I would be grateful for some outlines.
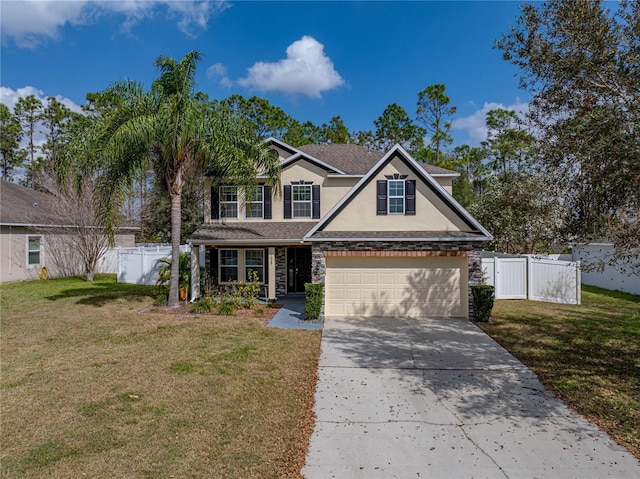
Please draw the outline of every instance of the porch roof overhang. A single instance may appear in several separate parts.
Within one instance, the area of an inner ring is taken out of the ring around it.
[[[486,241],[489,239],[484,234],[472,232],[456,231],[359,231],[355,232],[347,231],[318,231],[305,237],[305,241],[313,242],[348,241],[364,241],[413,242],[417,241],[432,242],[450,242],[473,241]]]
[[[209,224],[203,225],[194,232],[189,239],[193,245],[240,244],[277,245],[302,243],[306,235],[316,223],[295,221],[281,222],[264,221],[262,222],[242,222]]]

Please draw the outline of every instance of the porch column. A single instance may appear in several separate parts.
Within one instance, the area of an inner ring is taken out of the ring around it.
[[[193,245],[192,243],[191,248],[191,300],[192,302],[200,297],[200,245]]]
[[[268,247],[268,277],[267,281],[268,287],[268,300],[276,300],[276,266],[275,251],[275,247]]]

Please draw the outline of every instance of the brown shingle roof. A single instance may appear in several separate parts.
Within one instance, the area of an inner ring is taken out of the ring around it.
[[[280,222],[264,221],[262,222],[238,222],[223,224],[207,224],[203,225],[194,232],[191,237],[192,241],[220,242],[247,241],[263,242],[274,241],[301,241],[305,235],[317,222],[304,222],[294,221]]]
[[[482,234],[473,232],[457,231],[360,231],[356,232],[348,231],[317,231],[310,237],[316,239],[328,238],[339,239],[369,239],[374,240],[383,238],[390,239],[406,240],[431,238],[434,239],[458,239],[462,240],[466,239],[485,238]]]
[[[351,144],[310,144],[299,147],[297,149],[330,165],[348,174],[363,175],[367,173],[385,154],[381,151],[370,149],[359,145]],[[430,174],[444,174],[457,175],[457,173],[447,169],[423,163],[419,163],[421,167]]]

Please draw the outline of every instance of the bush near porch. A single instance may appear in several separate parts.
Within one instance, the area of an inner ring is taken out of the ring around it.
[[[4,477],[137,477],[298,477],[313,424],[311,413],[320,339],[320,332],[266,328],[264,322],[254,318],[172,313],[150,307],[156,292],[155,287],[116,283],[114,276],[99,276],[93,284],[74,278],[0,285],[2,410],[0,444],[0,474]]]
[[[589,286],[582,286],[582,305],[564,305],[523,300],[495,300],[491,322],[477,324],[486,332],[535,372],[545,386],[584,416],[597,424],[640,459],[640,296],[606,290]]]

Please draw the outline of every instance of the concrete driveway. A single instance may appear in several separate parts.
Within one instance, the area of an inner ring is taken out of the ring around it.
[[[302,474],[308,479],[349,478],[590,478],[640,478],[640,464],[631,454],[544,389],[534,374],[468,320],[375,319],[327,319],[324,325],[315,410],[317,420]]]

